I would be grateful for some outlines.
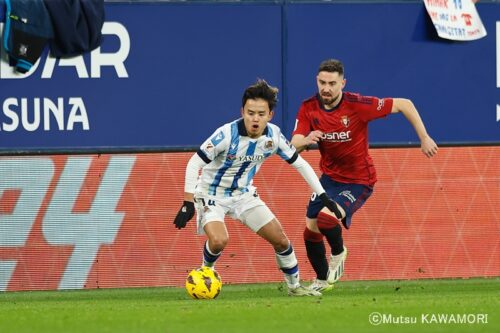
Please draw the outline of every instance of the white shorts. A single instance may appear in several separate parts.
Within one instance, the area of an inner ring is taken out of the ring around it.
[[[195,206],[197,214],[197,228],[199,234],[204,234],[204,227],[208,222],[219,221],[224,222],[225,215],[228,215],[234,219],[238,220],[255,232],[275,218],[274,214],[260,198],[255,190],[253,190],[238,196],[221,198],[199,193],[195,193]]]

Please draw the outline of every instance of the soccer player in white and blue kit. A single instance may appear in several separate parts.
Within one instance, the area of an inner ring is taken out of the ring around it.
[[[311,166],[299,156],[295,149],[282,134],[279,127],[268,122],[273,118],[273,110],[277,102],[278,89],[271,86],[264,80],[259,80],[245,90],[242,101],[241,118],[218,128],[210,138],[205,141],[189,161],[186,169],[184,202],[173,223],[180,229],[185,227],[187,222],[193,217],[196,209],[198,232],[206,234],[208,239],[205,244],[203,252],[203,266],[213,267],[228,242],[228,235],[224,220],[226,214],[241,222],[267,241],[273,246],[278,265],[284,274],[288,289],[288,294],[294,296],[321,296],[320,292],[308,289],[300,285],[298,263],[292,246],[275,216],[258,195],[252,181],[265,159],[276,154],[296,168],[315,192],[319,194],[326,207],[338,208],[327,195]]]

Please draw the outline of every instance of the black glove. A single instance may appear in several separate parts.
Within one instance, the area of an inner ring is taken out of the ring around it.
[[[184,228],[189,220],[193,217],[195,212],[194,203],[189,201],[184,201],[182,206],[176,216],[175,221],[174,219],[174,224],[176,228],[180,229]]]
[[[342,219],[342,215],[339,209],[338,208],[337,203],[330,198],[325,192],[318,196],[324,206],[328,208],[331,212],[333,212],[339,221]]]

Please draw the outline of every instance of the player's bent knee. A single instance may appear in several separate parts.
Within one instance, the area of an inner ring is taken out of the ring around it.
[[[214,237],[209,240],[209,246],[210,250],[214,253],[218,253],[222,251],[226,246],[228,242],[228,237]]]
[[[318,215],[317,220],[317,222],[319,229],[329,229],[333,228],[338,225],[340,221],[333,215],[321,211]]]
[[[282,252],[288,249],[290,244],[289,240],[285,237],[283,237],[281,238],[272,244],[275,251],[276,252]]]
[[[270,243],[273,247],[276,252],[281,252],[287,250],[290,244],[288,239],[281,228],[275,229],[277,228],[272,228],[268,225],[259,231],[258,234]]]

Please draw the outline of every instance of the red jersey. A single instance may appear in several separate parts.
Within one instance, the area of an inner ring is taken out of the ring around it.
[[[303,102],[297,114],[296,124],[293,135],[298,134],[306,136],[312,131],[319,130],[325,134],[319,143],[319,149],[321,154],[320,165],[321,171],[336,181],[344,183],[353,183],[373,186],[377,180],[373,161],[368,151],[368,121],[387,116],[391,111],[393,103],[393,98],[380,99],[376,97],[366,96],[347,92],[343,92],[342,100],[333,110],[325,110],[317,94]]]

